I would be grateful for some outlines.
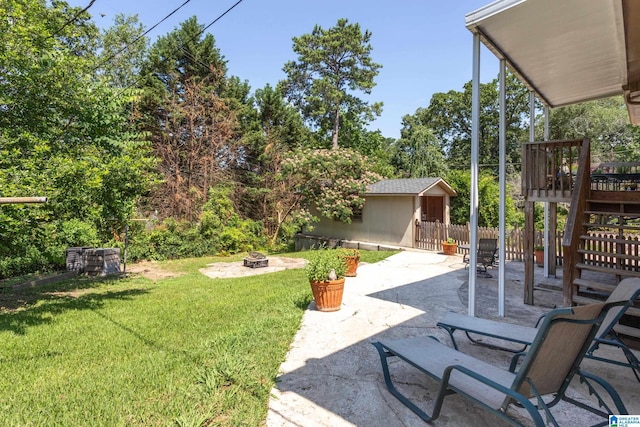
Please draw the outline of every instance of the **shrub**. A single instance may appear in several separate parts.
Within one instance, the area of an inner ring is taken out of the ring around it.
[[[344,277],[347,268],[346,261],[340,250],[330,249],[319,249],[311,251],[305,270],[310,281],[328,281],[331,270],[334,270],[337,278]]]

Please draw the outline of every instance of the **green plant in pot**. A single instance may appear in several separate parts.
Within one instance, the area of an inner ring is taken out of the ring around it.
[[[544,246],[542,245],[537,245],[535,246],[534,247],[534,255],[535,261],[537,265],[542,266],[544,265]]]
[[[341,254],[344,258],[346,263],[346,268],[345,277],[355,277],[357,274],[357,270],[360,258],[360,253],[358,249],[350,248],[340,248]]]
[[[340,309],[342,302],[342,297],[344,289],[346,267],[346,261],[340,250],[332,249],[320,249],[311,251],[305,270],[311,286],[316,306],[319,311],[336,311]]]
[[[455,240],[453,238],[449,237],[444,241],[441,242],[443,250],[444,255],[455,255],[457,251],[457,244]]]

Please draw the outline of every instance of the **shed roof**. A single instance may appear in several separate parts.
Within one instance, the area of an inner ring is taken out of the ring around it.
[[[625,95],[631,123],[640,125],[640,103],[631,102],[628,96],[639,97],[640,79],[640,2],[632,0],[498,0],[466,15],[466,25],[469,30],[480,35],[482,41],[497,57],[506,61],[508,67],[547,105],[552,108],[617,95]]]
[[[444,191],[453,196],[457,193],[442,178],[436,177],[430,178],[419,178],[397,179],[382,180],[368,186],[366,195],[416,195],[421,196],[434,186],[438,186],[442,187]]]

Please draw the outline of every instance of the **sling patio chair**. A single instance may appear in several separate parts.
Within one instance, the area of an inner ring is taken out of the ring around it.
[[[425,421],[430,422],[438,418],[446,395],[457,394],[468,399],[514,425],[524,425],[511,411],[512,404],[526,410],[536,426],[544,426],[543,413],[548,423],[558,425],[550,409],[562,400],[607,419],[599,425],[608,425],[608,417],[614,413],[597,389],[605,391],[615,406],[616,414],[627,415],[627,411],[619,395],[612,386],[601,378],[580,370],[579,366],[609,308],[621,302],[593,304],[577,307],[552,310],[545,316],[517,372],[500,368],[458,351],[441,343],[434,337],[425,336],[375,342],[381,360],[384,379],[389,392]],[[440,383],[431,416],[400,392],[393,384],[387,359],[391,357],[398,357]],[[596,396],[600,408],[596,408],[567,396],[566,392],[572,379],[576,375],[586,384],[590,393]],[[553,395],[545,401],[542,396]]]
[[[626,278],[619,283],[608,298],[606,302],[625,301],[623,305],[617,306],[609,310],[585,356],[590,359],[597,360],[621,366],[630,367],[638,381],[640,381],[640,361],[627,345],[622,341],[615,331],[615,327],[628,308],[633,305],[636,299],[640,297],[640,278]],[[531,327],[512,324],[450,312],[436,325],[448,331],[454,348],[458,349],[454,334],[456,330],[464,331],[470,341],[476,344],[516,353],[523,352],[533,341],[538,331],[537,327]],[[601,345],[607,345],[620,348],[628,362],[624,362],[593,354]],[[478,339],[478,335],[506,341],[523,345],[518,349],[483,342]]]
[[[496,262],[497,248],[497,239],[487,238],[480,238],[478,244],[476,263],[477,273],[482,275],[484,277],[489,278],[493,277],[487,271],[488,267],[493,267]],[[465,253],[463,257],[463,262],[465,265],[465,270],[469,265],[470,259],[469,254]]]

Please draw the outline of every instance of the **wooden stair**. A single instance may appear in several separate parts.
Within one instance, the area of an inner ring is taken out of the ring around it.
[[[563,290],[563,302],[568,305],[585,304],[606,299],[621,280],[627,277],[640,277],[640,162],[609,162],[591,166],[591,152],[589,138],[573,140],[528,142],[522,145],[522,164],[521,187],[525,200],[525,230],[523,242],[525,251],[524,290],[524,303],[534,304],[534,270],[533,257],[535,242],[535,229],[534,202],[561,203],[570,203],[562,240]],[[621,320],[618,332],[640,340],[640,303],[637,302]],[[553,226],[557,226],[557,218],[554,210],[550,219]],[[556,258],[549,260],[551,265]]]
[[[573,281],[573,293],[572,302],[577,305],[588,304],[606,299],[619,281],[627,277],[640,277],[640,191],[592,191],[584,212],[577,261],[575,265],[577,273]],[[620,333],[640,340],[640,303],[636,303],[635,307],[630,308],[616,329]]]

